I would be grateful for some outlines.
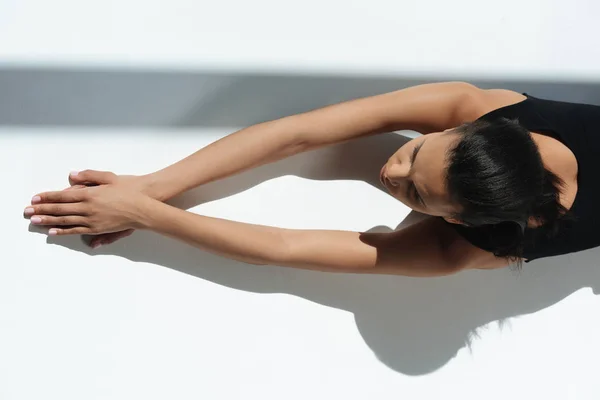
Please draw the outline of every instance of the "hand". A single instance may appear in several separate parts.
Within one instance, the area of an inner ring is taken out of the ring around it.
[[[31,217],[31,222],[36,225],[52,226],[48,234],[53,235],[86,234],[98,235],[104,233],[119,232],[143,227],[142,221],[149,203],[152,199],[140,192],[122,185],[105,183],[100,186],[80,188],[56,192],[47,192],[36,195],[32,200],[32,205],[26,208],[25,214]]]
[[[150,176],[121,175],[117,175],[111,172],[91,170],[87,170],[79,172],[72,172],[69,176],[69,182],[73,187],[90,186],[95,186],[105,184],[109,184],[121,186],[143,193],[151,197],[154,197],[151,191],[151,181]]]
[[[71,173],[69,177],[69,181],[72,187],[79,187],[92,186],[104,184],[109,184],[126,187],[132,190],[138,191],[156,199],[156,197],[151,191],[151,180],[149,176],[117,175],[111,172],[107,172],[91,170],[87,170],[76,173]],[[100,234],[93,237],[89,243],[91,247],[96,248],[102,245],[107,245],[115,242],[120,239],[131,235],[135,229],[128,229],[123,231]]]

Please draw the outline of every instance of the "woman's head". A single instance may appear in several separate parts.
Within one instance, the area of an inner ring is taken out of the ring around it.
[[[557,177],[545,169],[540,153],[530,133],[515,121],[501,119],[493,122],[481,120],[466,124],[454,129],[418,137],[399,149],[388,161],[381,171],[381,181],[393,195],[408,206],[422,213],[443,217],[449,222],[475,226],[489,225],[510,222],[522,225],[532,221],[545,224],[554,221],[565,211],[558,203],[560,181]]]

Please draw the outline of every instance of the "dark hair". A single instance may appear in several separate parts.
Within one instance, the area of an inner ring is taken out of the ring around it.
[[[491,231],[503,233],[491,237],[491,249],[496,256],[516,261],[522,257],[524,244],[524,230],[531,218],[547,235],[554,235],[558,228],[559,220],[569,213],[559,202],[559,197],[563,184],[562,180],[544,167],[540,153],[529,131],[520,125],[517,121],[503,118],[493,121],[478,120],[461,126],[450,132],[459,134],[460,138],[455,146],[449,149],[446,182],[451,198],[462,210],[454,217],[467,226],[478,227],[486,226]]]

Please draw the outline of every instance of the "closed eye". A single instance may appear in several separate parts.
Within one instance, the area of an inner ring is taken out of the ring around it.
[[[420,204],[425,207],[426,206],[415,185],[413,184],[415,183],[411,183],[412,190],[413,192],[413,196],[417,203],[418,202]]]
[[[419,145],[415,146],[415,147],[411,155],[410,160],[411,164],[411,168],[414,163],[417,156],[419,152],[425,141],[422,141]]]
[[[412,191],[412,196],[414,200],[423,206],[427,207],[413,182],[409,187],[409,191]],[[412,154],[410,158],[411,165],[411,169],[410,173],[412,176],[412,173],[414,166],[415,161],[418,154],[421,148],[425,142],[425,140],[423,140],[419,145],[415,146],[415,147]]]

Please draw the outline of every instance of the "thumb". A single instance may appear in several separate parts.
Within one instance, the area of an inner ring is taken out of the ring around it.
[[[91,170],[86,170],[79,172],[71,172],[69,176],[69,181],[71,185],[84,184],[94,184],[98,185],[105,184],[109,184],[114,182],[116,178],[115,174],[111,172]]]

